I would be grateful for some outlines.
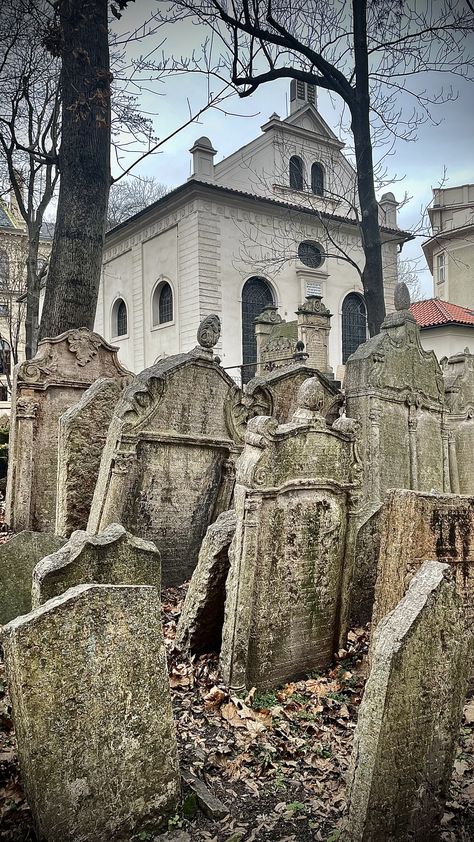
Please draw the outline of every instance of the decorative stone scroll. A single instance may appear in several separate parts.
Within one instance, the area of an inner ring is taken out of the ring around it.
[[[423,493],[406,490],[396,490],[388,493],[379,515],[380,544],[374,608],[372,623],[374,627],[392,610],[405,593],[409,583],[424,560],[428,558],[447,563],[451,566],[457,590],[463,601],[468,624],[474,629],[474,497],[455,495],[443,495]]]
[[[13,382],[9,464],[5,520],[13,530],[32,529],[40,532],[54,529],[56,510],[58,428],[60,416],[80,399],[84,391],[99,377],[108,377],[121,384],[129,378],[129,373],[118,363],[117,350],[97,334],[84,328],[68,331],[54,338],[39,341],[36,357],[15,367]]]
[[[180,776],[161,622],[159,588],[142,586],[132,587],[88,584],[72,588],[29,614],[18,618],[3,628],[2,639],[23,783],[36,826],[37,838],[57,842],[105,842],[149,838],[166,825],[168,817],[175,812],[180,795]]]
[[[359,347],[347,361],[345,383],[347,416],[354,418],[361,424],[361,455],[364,470],[363,489],[363,503],[367,510],[364,515],[383,499],[384,492],[389,488],[410,488],[425,491],[435,490],[441,492],[451,490],[443,468],[443,416],[445,411],[443,377],[434,352],[425,352],[420,343],[419,329],[413,317],[405,306],[409,298],[405,285],[401,285],[395,299],[402,309],[388,315],[382,325],[381,332]]]
[[[229,554],[231,565],[226,587],[227,593],[221,655],[221,664],[226,682],[236,691],[255,686],[260,690],[277,686],[328,664],[344,631],[347,617],[347,590],[353,562],[353,535],[352,510],[356,503],[360,473],[354,436],[328,428],[318,409],[322,387],[318,378],[309,378],[300,388],[297,409],[291,422],[279,426],[273,417],[257,417],[249,421],[244,451],[237,464],[235,503],[237,518],[236,532]]]
[[[116,409],[110,425],[93,500],[88,528],[91,533],[100,530],[113,521],[122,523],[128,531],[155,542],[161,554],[163,585],[179,584],[190,576],[196,564],[201,543],[209,524],[222,512],[230,507],[234,484],[234,461],[240,450],[240,425],[243,418],[235,413],[241,396],[234,382],[215,360],[209,348],[198,346],[191,352],[166,358],[138,375],[125,391]],[[212,323],[198,332],[203,342],[203,335],[214,341],[218,333],[210,316],[204,323]]]
[[[462,605],[452,582],[446,578],[450,568],[438,562],[430,561],[423,564],[412,581],[407,594],[377,627],[372,666],[359,712],[349,775],[349,807],[347,821],[340,838],[346,842],[403,842],[439,839],[439,828],[449,787],[469,670],[469,642],[465,629]]]
[[[86,528],[92,500],[108,429],[114,410],[122,392],[121,384],[112,378],[100,378],[82,394],[81,400],[60,417],[59,422],[56,515],[56,533],[68,537],[74,530]]]

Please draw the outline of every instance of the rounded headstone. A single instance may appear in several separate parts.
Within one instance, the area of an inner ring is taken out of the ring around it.
[[[394,293],[394,301],[396,311],[408,310],[410,306],[410,295],[408,287],[405,283],[401,282],[396,285]]]

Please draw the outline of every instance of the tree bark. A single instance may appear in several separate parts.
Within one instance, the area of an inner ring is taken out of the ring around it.
[[[35,355],[38,337],[39,315],[40,282],[37,271],[39,240],[39,230],[35,232],[28,231],[28,249],[26,270],[27,274],[26,287],[26,307],[25,330],[25,353],[26,359],[30,359]]]
[[[377,334],[380,330],[385,314],[382,254],[378,209],[374,186],[372,145],[370,131],[370,105],[366,18],[367,0],[353,0],[354,52],[356,80],[354,101],[351,106],[351,124],[354,140],[357,174],[358,193],[361,212],[361,230],[365,259],[365,264],[362,274],[362,281],[367,311],[368,327],[370,336]]]
[[[110,176],[110,77],[107,17],[107,0],[60,0],[58,8],[61,58],[62,118],[61,141],[59,156],[60,184],[56,224],[39,334],[41,338],[56,335],[68,329],[82,327],[93,329],[100,279]]]

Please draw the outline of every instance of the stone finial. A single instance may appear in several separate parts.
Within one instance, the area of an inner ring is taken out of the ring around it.
[[[319,411],[321,400],[321,385],[319,380],[316,376],[305,380],[299,388],[297,399],[297,404],[299,409],[308,409],[315,412]]]
[[[283,321],[281,317],[278,312],[278,307],[273,304],[269,304],[271,305],[266,305],[259,315],[254,319],[254,324],[273,324],[280,323]]]
[[[221,324],[219,316],[216,314],[211,314],[201,321],[197,333],[198,342],[200,346],[209,350],[213,348],[217,343],[220,337],[221,331]]]
[[[394,299],[395,309],[398,311],[405,311],[409,310],[410,304],[410,294],[409,290],[407,286],[404,282],[401,282],[396,285],[394,293]]]

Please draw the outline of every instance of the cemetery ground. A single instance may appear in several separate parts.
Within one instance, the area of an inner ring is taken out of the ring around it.
[[[345,805],[345,781],[359,705],[367,675],[368,627],[350,631],[346,650],[341,650],[330,669],[264,694],[250,693],[245,700],[230,696],[220,677],[217,654],[204,655],[187,660],[174,648],[176,629],[187,585],[167,589],[163,595],[163,619],[182,774],[202,779],[210,792],[228,807],[228,815],[205,815],[216,808],[200,804],[193,790],[184,782],[182,810],[170,819],[168,833],[158,838],[144,832],[139,839],[184,842],[308,842],[312,840],[337,841]],[[19,772],[10,707],[2,663],[0,677],[0,841],[5,842],[32,842],[36,839]],[[470,698],[465,707],[450,791],[439,837],[444,842],[464,842],[474,839],[474,697]]]

